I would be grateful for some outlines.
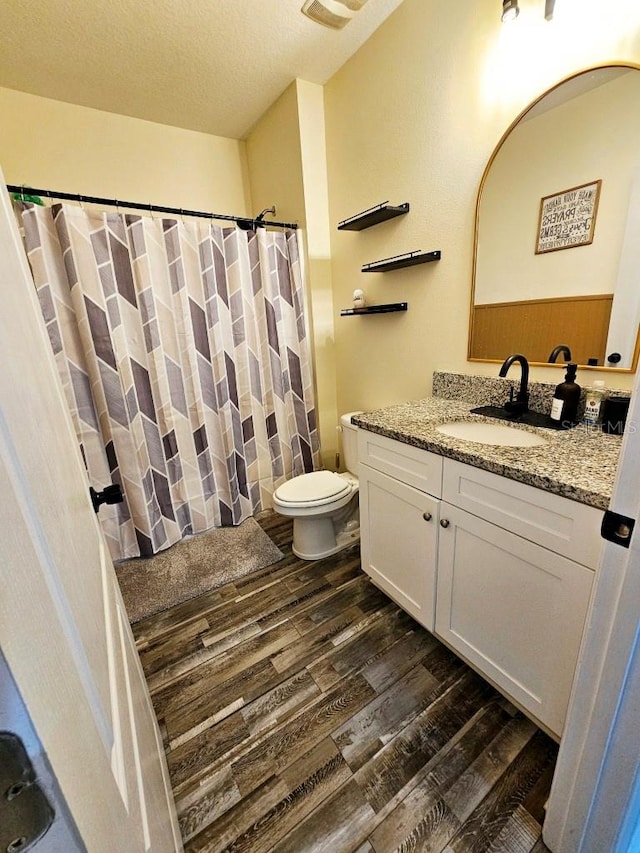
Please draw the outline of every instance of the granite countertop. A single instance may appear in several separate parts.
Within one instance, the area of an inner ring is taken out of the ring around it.
[[[479,404],[432,397],[353,416],[351,422],[370,431],[562,496],[601,509],[607,509],[610,501],[622,439],[618,436],[604,434],[599,430],[579,425],[571,430],[561,431],[510,423],[513,427],[542,435],[547,441],[546,445],[530,447],[510,447],[490,445],[453,438],[438,432],[435,426],[452,421],[481,421],[489,423],[506,423],[499,420],[469,413]]]

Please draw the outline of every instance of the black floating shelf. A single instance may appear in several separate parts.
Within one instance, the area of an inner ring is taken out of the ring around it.
[[[382,203],[346,219],[342,221],[338,224],[338,230],[360,231],[382,222],[405,214],[409,212],[410,206],[408,202],[397,206],[389,205],[388,200]]]
[[[369,263],[362,266],[361,270],[363,273],[370,272],[383,272],[401,268],[440,260],[442,251],[438,250],[426,253],[415,251]]]
[[[399,303],[394,303],[368,306],[360,308],[341,309],[340,316],[351,316],[373,314],[378,314],[407,311],[408,303],[404,302]]]

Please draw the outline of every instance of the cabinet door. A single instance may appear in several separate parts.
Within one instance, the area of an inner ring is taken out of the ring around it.
[[[362,464],[359,469],[360,495],[362,567],[377,585],[427,629],[433,630],[435,602],[435,565],[437,548],[439,501],[395,479]]]
[[[444,502],[441,511],[442,523],[449,522],[439,536],[438,589],[435,633],[557,736],[561,736],[593,579],[591,570]]]

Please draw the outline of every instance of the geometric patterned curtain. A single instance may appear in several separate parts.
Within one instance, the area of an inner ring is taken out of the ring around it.
[[[126,502],[101,509],[99,516],[113,559],[150,555],[171,545],[185,535],[238,523],[269,504],[272,492],[283,480],[318,467],[319,453],[309,344],[297,231],[245,231],[200,220],[182,221],[91,210],[71,205],[20,205],[26,248],[47,329],[91,484],[98,491],[111,482],[120,482]]]

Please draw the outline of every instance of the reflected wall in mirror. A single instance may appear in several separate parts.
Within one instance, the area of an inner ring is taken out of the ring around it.
[[[484,173],[478,197],[468,359],[500,362],[515,351],[525,354],[531,363],[546,364],[559,344],[570,348],[570,361],[610,369],[635,370],[638,358],[640,309],[640,69],[625,66],[612,66],[581,72],[545,94],[512,126],[496,149]],[[596,181],[602,182],[592,243],[536,254],[541,199]],[[560,352],[557,361],[564,362],[566,353]]]

